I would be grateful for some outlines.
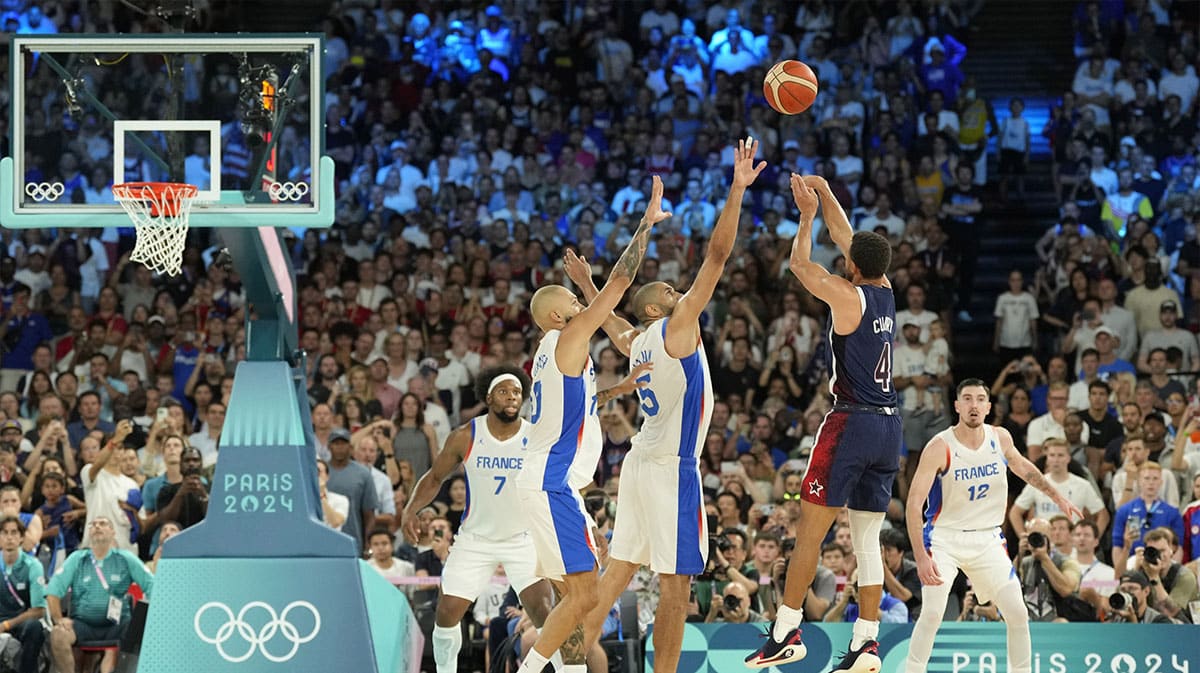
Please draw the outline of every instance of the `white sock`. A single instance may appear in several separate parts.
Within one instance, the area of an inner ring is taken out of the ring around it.
[[[433,651],[437,669],[437,673],[457,673],[457,660],[461,645],[462,634],[460,625],[445,627],[435,625],[433,631]]]
[[[799,626],[803,619],[803,608],[792,608],[785,605],[780,605],[777,610],[775,624],[773,628],[772,637],[776,642],[782,642],[789,632]]]
[[[860,618],[856,620],[853,626],[853,635],[850,648],[853,650],[857,649],[868,641],[877,639],[879,628],[879,621],[868,621]]]
[[[541,673],[548,662],[548,659],[540,654],[535,649],[531,648],[523,661],[517,673]]]
[[[564,669],[564,664],[560,650],[556,650],[549,659],[549,663],[553,666],[556,672],[562,672]],[[539,636],[541,635],[542,629],[535,629]]]

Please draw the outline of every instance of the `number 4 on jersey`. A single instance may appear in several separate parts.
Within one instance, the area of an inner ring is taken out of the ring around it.
[[[890,392],[892,384],[892,346],[890,342],[885,342],[884,347],[874,371],[874,381],[879,384],[884,392]]]

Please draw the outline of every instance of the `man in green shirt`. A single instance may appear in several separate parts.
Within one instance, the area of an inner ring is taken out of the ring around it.
[[[147,596],[151,593],[152,576],[135,554],[115,547],[115,529],[111,520],[104,516],[98,516],[89,523],[91,548],[77,550],[65,560],[62,571],[51,580],[46,591],[46,606],[54,627],[50,635],[52,660],[59,671],[75,671],[75,663],[72,648],[76,642],[118,644],[129,622],[131,611],[129,603],[124,598],[131,584],[136,582]],[[116,650],[106,651],[100,668],[103,672],[110,673],[116,665]],[[72,593],[70,618],[63,615],[61,601],[69,589]]]
[[[6,516],[0,519],[0,572],[3,576],[3,586],[0,590],[0,633],[9,633],[22,645],[18,667],[19,673],[38,673],[38,660],[45,638],[44,630],[40,622],[45,610],[45,583],[43,567],[35,557],[22,552],[21,544],[25,533],[25,527],[16,516]]]

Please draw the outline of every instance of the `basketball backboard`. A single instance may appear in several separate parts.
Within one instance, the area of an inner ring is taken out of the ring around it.
[[[189,226],[253,226],[328,227],[334,219],[334,161],[323,156],[324,92],[321,71],[322,37],[318,35],[131,34],[127,35],[14,36],[12,40],[12,155],[0,161],[0,224],[15,228],[130,226],[129,218],[112,196],[111,184],[125,182],[184,182],[196,185],[200,191]]]

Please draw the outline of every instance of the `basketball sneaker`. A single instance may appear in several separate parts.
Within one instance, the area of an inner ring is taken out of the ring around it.
[[[856,650],[850,650],[845,653],[840,663],[830,673],[878,673],[881,668],[881,660],[878,655],[878,642],[874,640],[869,640]]]
[[[789,631],[782,642],[776,642],[773,637],[773,621],[764,635],[766,641],[757,651],[746,657],[745,664],[747,668],[763,668],[790,663],[802,660],[807,655],[807,648],[801,641],[801,631],[798,627]]]

